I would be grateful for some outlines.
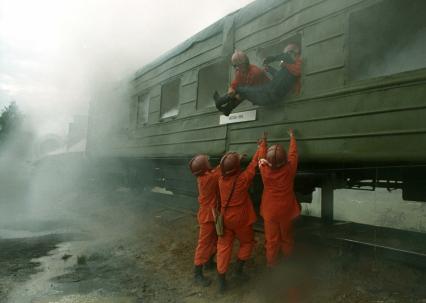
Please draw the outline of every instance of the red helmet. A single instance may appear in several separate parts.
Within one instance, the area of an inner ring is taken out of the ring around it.
[[[222,176],[227,176],[232,175],[240,171],[240,155],[236,152],[227,152],[222,158],[220,162],[220,166],[222,174]]]
[[[287,162],[287,155],[285,150],[280,144],[276,144],[269,147],[267,151],[266,157],[267,161],[271,163],[272,170],[280,167],[286,164]]]
[[[293,43],[288,44],[284,49],[283,52],[286,53],[290,52],[295,54],[296,55],[300,55],[300,50],[299,46]]]
[[[246,64],[247,66],[249,63],[249,59],[247,55],[242,51],[236,49],[231,58],[232,65],[235,66]]]
[[[194,156],[189,163],[189,167],[193,175],[198,176],[199,176],[203,174],[207,171],[211,169],[208,156],[203,154],[202,154]]]

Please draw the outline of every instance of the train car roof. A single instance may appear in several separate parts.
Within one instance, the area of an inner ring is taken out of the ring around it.
[[[234,23],[237,28],[245,24],[268,11],[273,9],[285,2],[289,1],[291,0],[258,0],[246,5],[246,6],[227,15],[206,28],[202,30],[182,43],[168,51],[150,63],[147,64],[137,71],[134,78],[135,80],[141,77],[148,72],[154,69],[163,63],[184,52],[190,48],[195,44],[204,41],[213,36],[223,31],[223,26],[227,17],[234,15]]]

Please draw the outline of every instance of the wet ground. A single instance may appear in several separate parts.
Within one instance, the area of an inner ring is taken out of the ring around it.
[[[256,233],[257,243],[253,259],[246,264],[249,281],[238,281],[234,275],[232,265],[228,275],[229,291],[221,296],[217,291],[216,273],[212,271],[205,274],[214,281],[210,287],[204,288],[194,285],[192,279],[192,263],[198,230],[194,213],[188,208],[183,210],[179,205],[194,205],[194,198],[133,191],[122,187],[109,187],[59,193],[49,193],[46,197],[55,202],[44,207],[42,212],[23,213],[13,218],[2,217],[0,228],[0,302],[36,303],[59,302],[238,302],[426,302],[425,269],[412,264],[383,259],[372,253],[364,253],[346,246],[314,239],[311,234],[303,230],[303,222],[299,224],[296,252],[291,259],[281,261],[280,267],[273,271],[267,271],[264,266],[263,237],[261,233]]]

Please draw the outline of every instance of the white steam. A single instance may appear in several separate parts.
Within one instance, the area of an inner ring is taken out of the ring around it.
[[[101,83],[116,82],[225,15],[247,4],[250,0],[203,2],[192,0],[183,2],[167,0],[147,1],[125,0],[121,1],[105,0],[86,0],[68,1],[46,0],[35,1],[27,0],[0,0],[0,108],[15,100],[22,111],[32,118],[34,126],[39,134],[58,133],[65,135],[73,114],[87,113],[92,88]]]

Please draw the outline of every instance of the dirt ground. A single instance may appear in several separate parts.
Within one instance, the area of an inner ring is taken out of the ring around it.
[[[228,276],[229,292],[219,295],[215,270],[205,273],[213,282],[210,287],[205,288],[194,285],[192,280],[193,258],[198,230],[194,213],[179,208],[178,200],[183,198],[145,192],[135,192],[125,187],[88,189],[63,193],[45,193],[46,199],[55,202],[43,208],[43,216],[25,215],[1,220],[0,229],[0,302],[36,303],[53,302],[210,302],[396,302],[426,302],[425,273],[423,269],[389,261],[379,260],[372,256],[359,255],[341,247],[310,242],[300,234],[297,243],[296,252],[291,259],[283,260],[277,270],[267,271],[264,266],[263,235],[256,232],[256,246],[253,259],[249,261],[246,268],[251,280],[244,282],[236,280],[231,266]]]

